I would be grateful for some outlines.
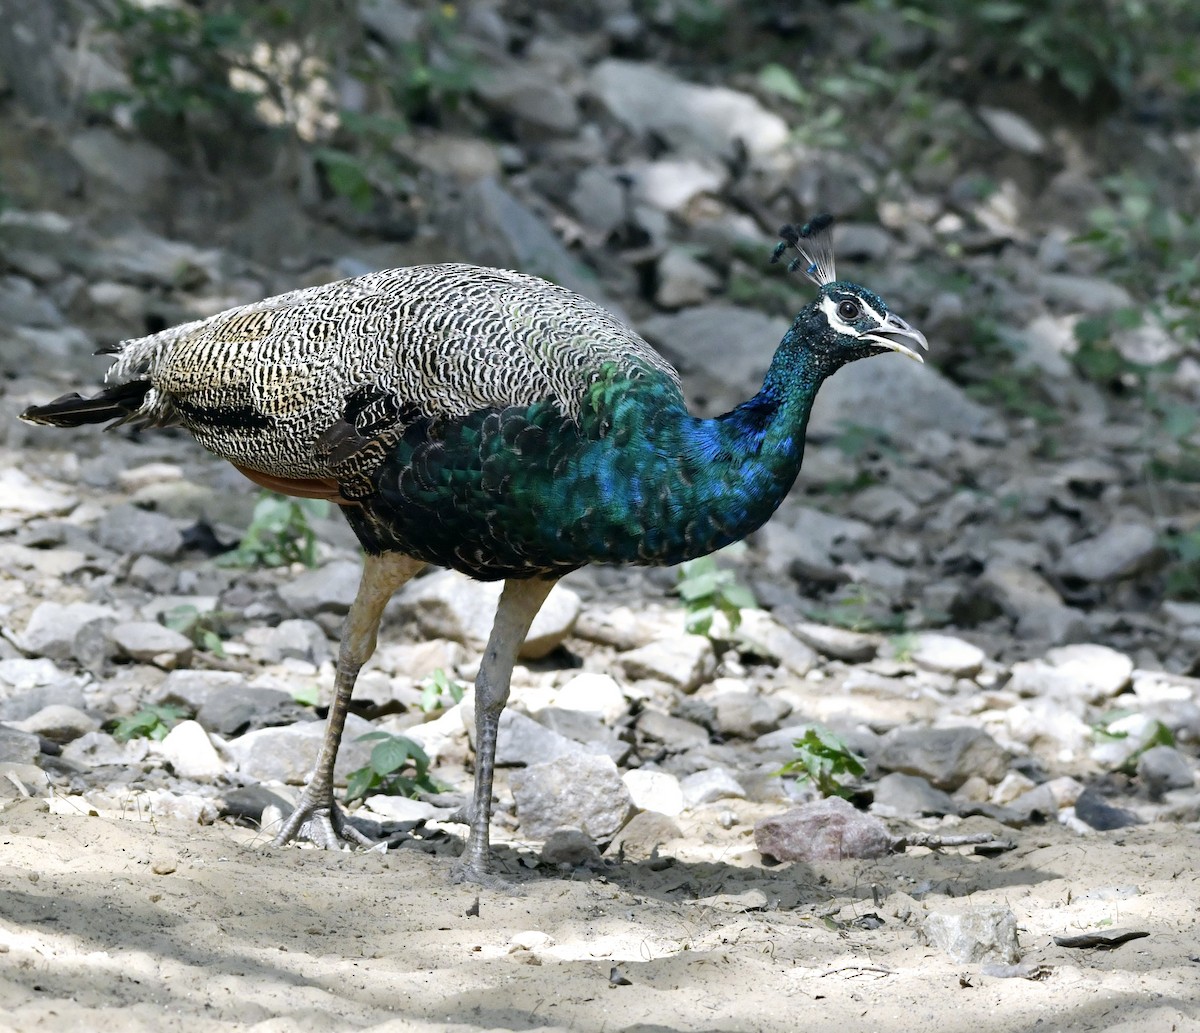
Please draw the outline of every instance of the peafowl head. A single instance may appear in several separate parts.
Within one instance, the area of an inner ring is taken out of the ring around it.
[[[790,247],[798,253],[788,264],[789,271],[802,270],[819,288],[819,297],[797,315],[789,335],[831,371],[850,361],[892,351],[905,355],[920,362],[924,361],[917,348],[928,350],[926,337],[889,309],[884,300],[866,287],[836,278],[832,241],[832,216],[820,215],[800,227],[786,225],[780,229],[781,240],[772,257],[772,262],[780,260]]]

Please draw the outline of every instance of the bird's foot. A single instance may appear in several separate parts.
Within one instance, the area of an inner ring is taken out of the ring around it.
[[[474,866],[467,862],[464,855],[451,866],[450,879],[453,884],[472,884],[490,891],[503,893],[509,895],[522,895],[524,891],[522,887],[509,878],[498,874],[485,867]]]
[[[270,845],[278,847],[294,841],[305,840],[322,849],[331,850],[353,849],[359,847],[374,849],[386,849],[386,843],[377,843],[354,826],[333,800],[331,794],[313,794],[306,788],[295,808],[284,820]]]
[[[473,832],[469,837],[464,851],[451,867],[451,882],[455,884],[474,884],[489,890],[502,892],[511,895],[519,895],[524,891],[512,878],[494,872],[490,845],[485,841],[480,847]]]

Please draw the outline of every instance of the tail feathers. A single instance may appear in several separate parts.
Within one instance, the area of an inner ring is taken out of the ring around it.
[[[65,394],[45,404],[30,406],[19,417],[28,423],[65,427],[104,423],[114,419],[119,424],[137,418],[151,385],[148,380],[134,380],[108,388],[92,398],[85,398],[77,393]]]

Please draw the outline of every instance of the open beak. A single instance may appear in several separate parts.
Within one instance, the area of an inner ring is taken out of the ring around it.
[[[859,339],[884,348],[895,351],[923,364],[923,356],[913,346],[918,346],[923,350],[928,350],[928,344],[925,336],[897,315],[889,313],[883,326],[861,334]]]

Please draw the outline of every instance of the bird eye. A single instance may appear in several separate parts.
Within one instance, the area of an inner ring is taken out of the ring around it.
[[[857,302],[850,300],[843,300],[838,306],[837,311],[838,317],[847,322],[851,322],[856,320],[861,316],[862,312],[861,308]]]

